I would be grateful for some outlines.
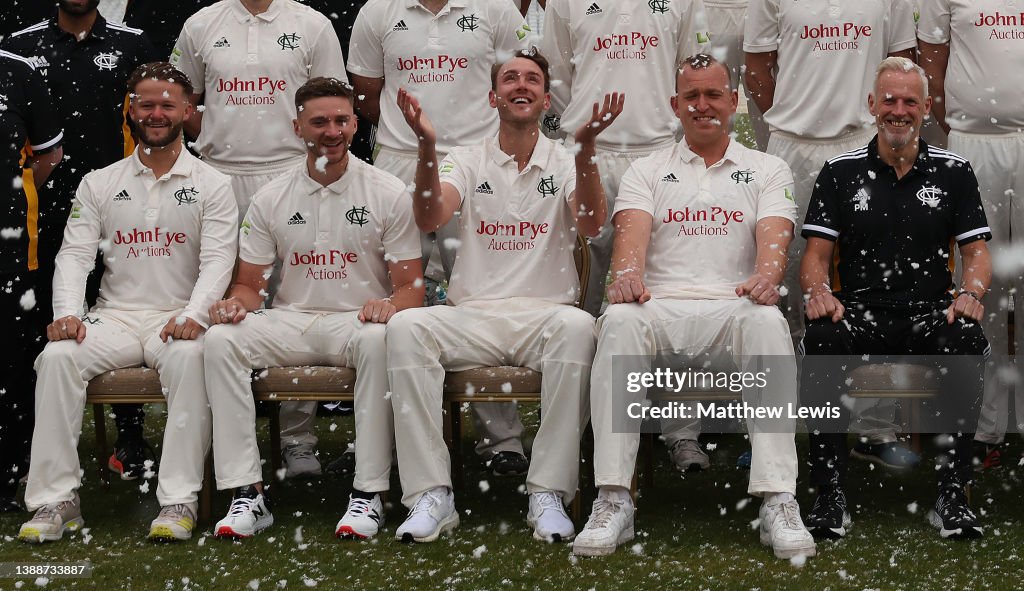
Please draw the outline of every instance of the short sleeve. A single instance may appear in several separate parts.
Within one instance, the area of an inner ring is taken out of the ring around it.
[[[966,162],[954,165],[959,173],[952,193],[957,199],[953,233],[959,247],[978,240],[990,240],[992,235],[981,200],[978,182],[975,174],[970,164]]]
[[[914,16],[914,9],[909,0],[892,0],[890,7],[889,23],[888,30],[890,34],[887,40],[887,53],[893,53],[916,47],[917,41],[916,26]],[[926,0],[926,4],[933,0]]]
[[[471,179],[469,179],[469,171],[466,165],[464,155],[460,149],[456,148],[449,153],[439,165],[438,175],[441,183],[446,183],[454,187],[459,194],[460,198],[460,204],[464,201],[468,191],[467,187],[471,186]]]
[[[623,210],[634,209],[643,211],[653,216],[655,212],[654,189],[651,183],[644,177],[642,168],[638,166],[638,162],[634,162],[628,169],[621,180],[618,194],[616,198],[613,215]]]
[[[743,50],[752,53],[764,53],[778,50],[780,33],[778,0],[751,0],[747,8],[743,39]]]
[[[950,39],[951,7],[950,0],[927,0],[921,3],[919,20],[917,26],[917,37],[925,42],[937,45],[948,43]]]
[[[274,263],[277,258],[277,246],[264,210],[273,200],[273,196],[267,194],[266,190],[261,190],[255,195],[242,223],[239,232],[239,258],[243,261],[258,265],[268,265]]]
[[[510,55],[521,49],[527,49],[531,43],[531,38],[535,36],[526,21],[511,2],[499,2],[494,5],[497,15],[494,27],[494,37],[493,42],[498,62],[504,61],[506,55]]]
[[[356,75],[371,78],[384,78],[384,53],[381,36],[373,29],[371,21],[372,17],[365,5],[357,16],[353,26],[349,49],[348,71]]]
[[[838,210],[839,188],[838,183],[830,164],[826,163],[817,178],[811,197],[801,234],[804,238],[817,237],[835,242],[840,236]]]
[[[395,186],[396,194],[393,200],[393,204],[384,225],[384,233],[382,241],[384,249],[385,259],[388,263],[421,258],[421,252],[420,233],[416,225],[411,200],[406,193],[405,187]]]
[[[794,196],[794,183],[791,171],[788,165],[780,159],[769,158],[770,171],[764,183],[764,187],[758,197],[756,219],[759,221],[768,217],[781,217],[789,220],[795,224],[797,223],[798,210]]]
[[[196,94],[203,94],[205,90],[205,63],[197,51],[189,29],[189,22],[186,22],[172,51],[169,62],[177,68],[189,78]]]
[[[54,116],[55,112],[52,108],[48,88],[41,75],[36,70],[31,70],[24,81],[25,89],[25,94],[28,111],[25,119],[29,144],[34,154],[41,154],[54,150],[60,145],[63,135],[59,118]]]
[[[343,52],[337,35],[327,18],[318,14],[323,24],[311,50],[310,78],[321,76],[332,77],[348,83],[348,79]]]

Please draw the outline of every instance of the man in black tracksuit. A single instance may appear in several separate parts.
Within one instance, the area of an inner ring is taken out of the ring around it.
[[[804,522],[816,537],[842,537],[850,523],[843,487],[846,473],[848,409],[840,400],[847,390],[848,373],[813,356],[845,356],[846,369],[868,362],[866,355],[944,355],[939,373],[940,397],[954,409],[944,415],[950,422],[960,418],[965,429],[973,429],[983,388],[982,357],[987,354],[987,343],[979,323],[984,313],[983,299],[990,281],[991,267],[985,241],[991,238],[973,169],[965,159],[919,140],[921,124],[930,107],[924,71],[905,58],[888,58],[880,64],[875,88],[868,101],[879,132],[866,147],[839,155],[826,163],[818,177],[801,234],[809,241],[801,266],[801,285],[807,298],[807,331],[801,347],[805,355],[801,383],[801,403],[807,407],[838,406],[838,418],[809,419],[811,476],[819,496]],[[966,502],[965,489],[971,475],[971,432],[955,435],[955,447],[938,462],[939,498],[928,518],[944,537],[967,538],[982,536],[982,529]],[[951,262],[954,241],[959,249],[964,267],[960,283],[954,286]],[[834,279],[828,272],[837,254]]]

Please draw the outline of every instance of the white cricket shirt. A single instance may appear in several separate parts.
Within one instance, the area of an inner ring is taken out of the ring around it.
[[[86,277],[93,267],[97,249],[102,250],[105,268],[95,309],[142,311],[171,311],[184,308],[184,315],[207,326],[209,307],[223,296],[231,278],[237,250],[237,208],[228,178],[183,149],[170,171],[159,179],[139,160],[138,149],[131,156],[107,167],[87,174],[78,188],[65,230],[63,244],[56,258],[56,269],[53,281],[54,318],[79,314],[85,297]]]
[[[396,105],[398,90],[403,87],[415,95],[437,131],[437,150],[444,154],[456,146],[476,144],[497,131],[498,114],[487,102],[492,64],[509,60],[515,51],[527,47],[530,31],[521,15],[510,2],[489,0],[451,0],[435,15],[415,0],[371,0],[360,11],[354,25],[349,50],[348,70],[354,74],[370,78],[385,78],[380,100],[380,123],[376,138],[383,147],[416,152],[418,142]]]
[[[204,94],[202,125],[196,148],[205,157],[231,164],[253,164],[291,159],[306,153],[301,141],[294,133],[292,122],[296,115],[294,92],[311,77],[326,76],[348,81],[339,40],[326,16],[292,0],[273,0],[267,12],[254,16],[237,0],[222,0],[199,11],[186,21],[169,61],[190,77],[196,92]]]
[[[477,146],[454,148],[440,164],[440,180],[453,186],[461,197],[457,253],[447,298],[456,305],[468,302],[512,298],[528,298],[563,304],[574,304],[579,290],[579,283],[573,255],[577,233],[576,223],[568,201],[576,186],[574,157],[562,146],[545,137],[540,137],[528,164],[521,173],[513,157],[501,151],[496,135]]]
[[[945,79],[946,120],[952,130],[982,134],[1019,132],[1024,128],[1024,3],[1006,0],[927,0],[921,4],[918,37],[923,41],[934,44],[951,44]]]
[[[734,290],[754,273],[757,251],[756,222],[767,217],[780,217],[796,222],[797,207],[793,199],[793,179],[789,168],[781,158],[747,148],[732,140],[723,159],[707,168],[703,159],[690,150],[684,141],[634,162],[623,177],[614,212],[632,209],[644,211],[653,217],[651,237],[646,256],[644,280],[653,297],[684,299],[728,299],[737,297]]]
[[[325,188],[309,177],[306,162],[276,178],[256,193],[240,230],[240,260],[259,265],[271,265],[277,260],[283,261],[280,286],[273,301],[273,307],[292,311],[334,313],[360,310],[368,300],[389,297],[393,293],[387,262],[414,260],[418,265],[421,254],[419,232],[415,225],[410,198],[403,183],[393,176],[350,155],[347,170],[339,180]]]
[[[605,93],[625,92],[627,96],[622,115],[596,139],[599,148],[615,151],[649,152],[652,147],[675,140],[678,127],[669,99],[674,95],[677,66],[681,59],[697,52],[710,40],[702,0],[549,0],[545,13],[545,24],[541,50],[551,63],[552,91],[552,112],[561,115],[560,130],[569,136],[592,116],[593,103],[603,101]]]
[[[915,47],[916,41],[913,8],[907,0],[751,0],[748,6],[743,48],[750,53],[778,52],[778,68],[773,106],[763,116],[771,129],[809,138],[835,138],[874,124],[867,106],[867,97],[873,86],[876,67],[888,54]]]

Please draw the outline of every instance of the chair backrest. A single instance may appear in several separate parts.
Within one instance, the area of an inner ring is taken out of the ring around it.
[[[574,259],[579,280],[580,286],[578,298],[575,306],[582,308],[587,295],[590,271],[590,253],[589,246],[586,239],[578,233],[574,250]]]

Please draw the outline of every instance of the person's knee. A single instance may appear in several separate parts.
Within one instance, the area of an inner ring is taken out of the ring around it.
[[[598,321],[598,333],[601,338],[616,338],[617,335],[627,331],[633,332],[641,330],[647,322],[640,308],[642,304],[630,303],[609,305]]]

